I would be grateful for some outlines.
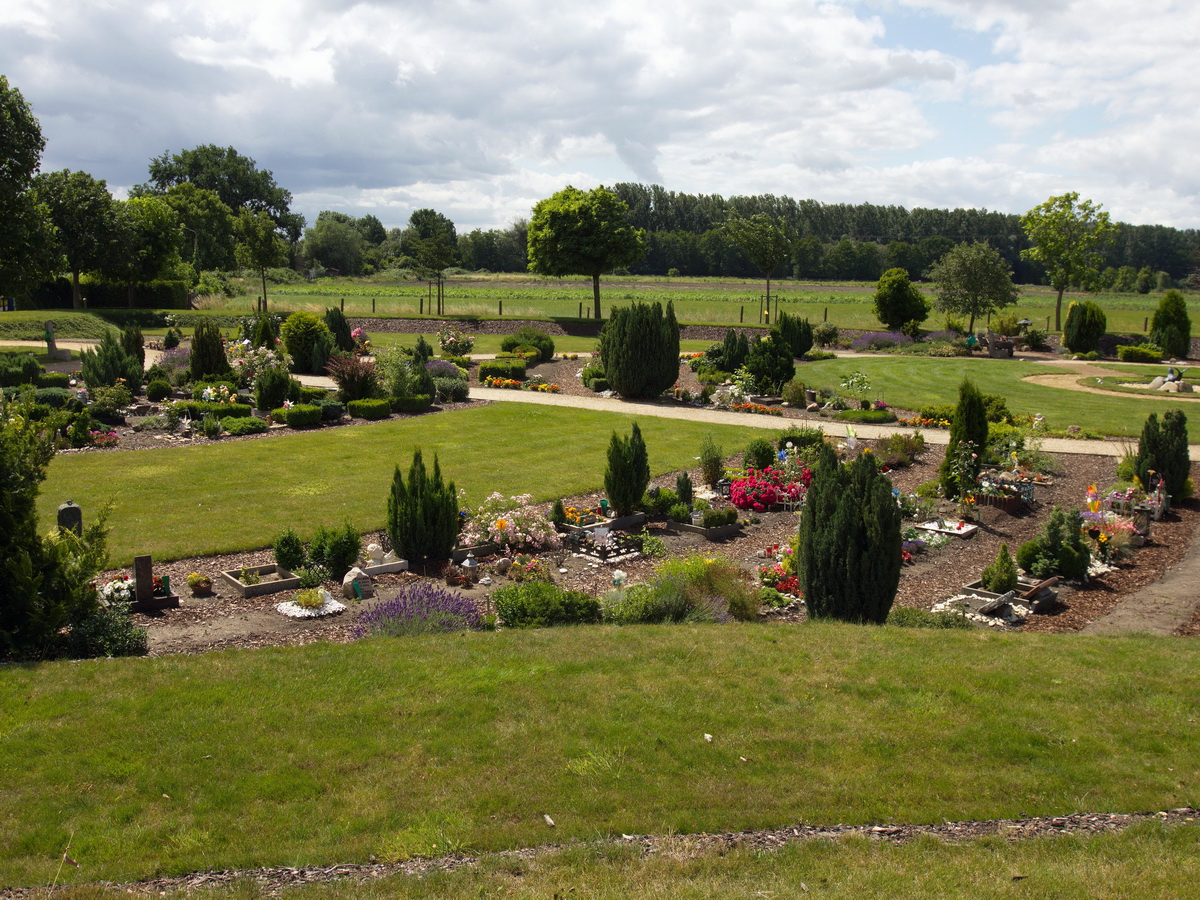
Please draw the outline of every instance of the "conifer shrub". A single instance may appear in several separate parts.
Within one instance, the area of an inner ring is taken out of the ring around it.
[[[719,369],[726,372],[735,372],[744,364],[750,349],[749,341],[745,334],[736,332],[731,328],[726,331],[718,357],[713,360]]]
[[[114,330],[108,328],[94,350],[84,350],[80,355],[82,377],[90,389],[116,385],[121,379],[132,392],[140,389],[143,373],[141,364],[136,357],[126,351]]]
[[[660,517],[668,517],[671,509],[681,502],[679,496],[673,489],[651,486],[644,495],[639,505],[642,511],[649,516]]]
[[[1090,551],[1080,532],[1078,509],[1067,513],[1059,506],[1055,506],[1037,536],[1021,545],[1017,553],[1017,565],[1034,577],[1045,578],[1055,575],[1072,580],[1085,578],[1090,560]]]
[[[351,327],[342,310],[338,307],[326,308],[324,316],[324,321],[333,339],[334,349],[344,352],[353,352],[356,345],[351,333]]]
[[[1165,292],[1154,314],[1151,324],[1150,341],[1163,349],[1167,356],[1183,359],[1189,357],[1191,342],[1191,323],[1183,296],[1178,290],[1170,289]]]
[[[395,552],[412,563],[449,558],[456,540],[459,526],[457,493],[454,482],[444,483],[436,455],[432,473],[427,473],[420,450],[416,449],[406,480],[397,465],[387,506],[386,530]]]
[[[42,368],[33,354],[0,354],[0,387],[8,387],[34,383],[42,372]]]
[[[198,380],[226,375],[231,368],[226,355],[223,338],[219,326],[213,321],[202,319],[197,322],[193,334],[190,355],[190,366],[192,378]]]
[[[307,554],[303,543],[295,531],[290,527],[277,536],[273,544],[273,550],[275,562],[278,567],[290,572],[294,572],[298,569],[304,567],[307,561]]]
[[[334,529],[319,526],[309,543],[307,553],[310,566],[318,567],[329,573],[334,580],[340,580],[358,560],[362,535],[347,521],[342,527]]]
[[[791,381],[795,376],[795,365],[791,351],[777,329],[772,329],[769,335],[763,337],[751,344],[744,366],[753,379],[757,391],[762,394],[779,395],[783,385]]]
[[[600,335],[600,350],[608,382],[621,397],[638,399],[656,397],[676,383],[679,369],[679,329],[672,303],[668,302],[665,312],[658,302],[651,304],[634,303],[627,307],[614,308]]]
[[[948,498],[957,498],[961,492],[971,489],[982,466],[984,451],[987,445],[988,425],[986,410],[982,395],[970,379],[964,379],[960,385],[958,402],[952,418],[947,452],[939,471],[939,478],[943,494]],[[951,450],[965,441],[970,443],[976,456],[969,471],[956,475],[954,468],[955,455]],[[963,483],[958,483],[961,476]]]
[[[885,623],[899,584],[901,564],[901,514],[892,496],[891,482],[879,472],[873,454],[864,454],[846,465],[840,465],[832,448],[823,444],[818,451],[818,459],[799,527],[797,568],[809,615],[815,619],[829,618],[856,623]]]
[[[1134,473],[1146,490],[1151,490],[1153,482],[1152,472],[1163,481],[1165,491],[1178,503],[1190,496],[1192,491],[1189,482],[1190,458],[1185,414],[1181,410],[1175,409],[1164,412],[1161,427],[1156,413],[1151,413],[1144,424],[1134,461]]]
[[[639,427],[635,421],[629,437],[623,437],[613,432],[607,454],[607,467],[604,480],[606,495],[617,516],[629,515],[634,511],[639,500],[643,497],[650,480],[650,472],[647,450]]]
[[[1101,308],[1092,301],[1083,301],[1070,303],[1067,317],[1063,327],[1062,343],[1073,353],[1099,352],[1099,339],[1105,334],[1107,326],[1106,316]]]
[[[777,320],[776,327],[784,342],[790,348],[793,358],[800,358],[812,348],[814,340],[813,329],[807,318],[802,319],[785,312],[781,312]]]
[[[232,436],[241,436],[264,433],[270,428],[265,420],[251,416],[245,417],[238,417],[228,416],[220,419],[221,429]]]
[[[124,326],[121,335],[122,348],[131,356],[137,359],[139,367],[145,367],[145,355],[144,338],[139,325],[135,323],[131,323]]]
[[[694,485],[688,472],[680,472],[676,478],[676,486],[675,491],[680,501],[691,507],[693,500],[693,491]]]
[[[255,407],[261,410],[273,409],[282,406],[287,397],[291,378],[285,370],[278,368],[267,368],[258,374],[254,384]]]
[[[164,379],[155,379],[148,384],[146,390],[146,396],[148,401],[152,403],[157,403],[170,397],[172,393],[172,388],[170,382]]]
[[[553,339],[544,331],[531,326],[523,326],[517,332],[504,336],[501,341],[501,350],[505,352],[513,352],[521,348],[532,348],[537,350],[538,355],[537,362],[548,362],[552,360],[555,348]]]
[[[256,319],[251,335],[251,343],[254,348],[265,347],[269,349],[274,349],[279,335],[275,322],[270,316],[259,315]]]
[[[702,439],[699,459],[701,472],[705,482],[711,488],[715,488],[723,474],[724,464],[724,457],[722,449],[715,442],[711,434],[707,432]]]
[[[332,336],[326,323],[315,315],[305,312],[297,312],[289,316],[282,326],[281,335],[284,347],[291,358],[292,371],[302,373],[322,372],[334,345]],[[314,370],[314,363],[320,363]]]
[[[995,560],[982,571],[981,578],[981,586],[983,590],[1000,594],[1015,590],[1018,584],[1018,576],[1014,562],[1009,552],[1007,543],[1002,543]]]

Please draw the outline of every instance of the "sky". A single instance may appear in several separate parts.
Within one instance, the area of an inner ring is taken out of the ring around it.
[[[1192,0],[795,0],[661,1],[447,0],[202,0],[4,0],[0,5],[0,70],[31,104],[46,140],[42,170],[79,169],[105,180],[116,196],[147,179],[150,158],[205,144],[231,146],[272,172],[311,224],[322,209],[377,216],[387,227],[403,226],[414,209],[431,207],[451,217],[459,231],[505,227],[562,187],[636,182],[688,193],[735,195],[767,193],[817,201],[1024,212],[1051,196],[1075,190],[1127,223],[1200,228],[1200,75],[1200,4]]]

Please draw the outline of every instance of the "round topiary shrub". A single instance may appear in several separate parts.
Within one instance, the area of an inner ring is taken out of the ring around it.
[[[221,426],[224,431],[233,436],[251,435],[266,432],[269,427],[266,420],[252,417],[226,417],[221,420]]]
[[[410,397],[394,397],[390,398],[390,404],[393,411],[399,413],[419,413],[427,411],[432,405],[432,396],[423,394]]]
[[[764,438],[757,438],[750,442],[744,454],[744,468],[762,470],[773,464],[777,457],[777,453],[771,442]]]
[[[501,343],[501,350],[505,352],[513,352],[520,348],[532,348],[538,351],[538,362],[549,362],[553,357],[555,348],[553,339],[545,332],[530,326],[524,326],[516,332],[503,337]]]
[[[152,380],[147,386],[146,391],[147,400],[153,403],[159,402],[171,396],[172,392],[172,388],[168,380],[161,379]]]

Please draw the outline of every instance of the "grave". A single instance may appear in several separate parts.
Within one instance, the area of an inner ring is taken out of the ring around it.
[[[180,607],[179,596],[172,592],[167,578],[162,579],[160,590],[155,591],[152,558],[149,554],[134,557],[134,598],[131,604],[131,610],[138,612],[147,612]]]

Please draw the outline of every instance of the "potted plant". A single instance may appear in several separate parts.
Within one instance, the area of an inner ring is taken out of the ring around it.
[[[213,585],[210,575],[199,573],[190,573],[187,577],[187,583],[194,596],[201,597],[210,596],[213,592]]]

